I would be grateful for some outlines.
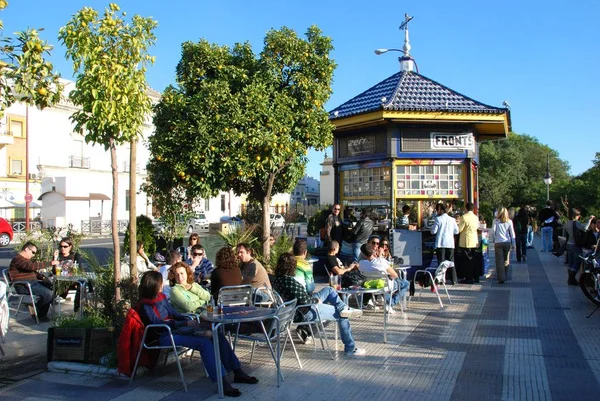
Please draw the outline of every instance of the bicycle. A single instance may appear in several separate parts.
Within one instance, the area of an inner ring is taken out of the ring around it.
[[[583,259],[583,268],[584,272],[580,275],[579,281],[580,287],[587,298],[594,303],[598,307],[587,317],[590,317],[600,306],[600,265],[592,253],[584,257],[580,255],[577,256]]]

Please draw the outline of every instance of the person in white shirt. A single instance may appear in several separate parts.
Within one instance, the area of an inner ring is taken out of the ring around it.
[[[384,257],[378,257],[375,249],[369,244],[363,244],[361,248],[361,252],[365,259],[359,261],[359,270],[368,278],[383,278],[386,274],[389,279],[394,281],[394,291],[396,291],[392,297],[391,302],[391,307],[392,307],[399,303],[402,298],[405,294],[409,286],[409,282],[400,278],[398,274]],[[390,308],[389,313],[395,313]]]
[[[447,214],[447,207],[445,203],[439,203],[436,207],[437,216],[431,229],[431,233],[436,235],[436,239],[435,243],[436,249],[436,254],[438,265],[447,260],[454,262],[454,257],[455,243],[454,236],[460,233],[456,220]],[[452,285],[457,282],[456,271],[453,267]]]
[[[493,221],[494,243],[495,255],[496,273],[499,284],[503,284],[507,278],[510,258],[510,250],[515,248],[515,234],[512,220],[509,217],[508,211],[505,207],[501,207],[497,214],[497,218]]]

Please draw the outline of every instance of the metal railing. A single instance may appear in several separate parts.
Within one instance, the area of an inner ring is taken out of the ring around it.
[[[26,225],[25,221],[21,221],[19,222],[11,222],[12,227],[15,234],[19,233],[23,233],[26,232]],[[32,230],[38,230],[42,228],[41,222],[35,221],[30,221],[29,226],[31,231]]]
[[[69,158],[69,167],[74,168],[90,169],[90,158],[88,157],[79,157],[71,155]]]
[[[112,229],[111,220],[81,220],[81,233],[89,235],[107,235],[112,233]],[[118,220],[118,229],[119,233],[124,233],[128,227],[129,221],[127,220]]]

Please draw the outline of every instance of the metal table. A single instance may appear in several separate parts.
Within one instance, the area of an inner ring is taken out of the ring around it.
[[[280,386],[281,373],[280,368],[280,327],[276,309],[270,308],[262,308],[250,306],[233,306],[229,307],[225,306],[222,314],[218,314],[216,310],[212,313],[204,311],[200,314],[200,319],[211,322],[213,333],[213,342],[217,371],[217,378],[219,398],[224,398],[223,384],[221,373],[221,365],[219,341],[218,331],[223,325],[259,321],[267,342],[270,351],[275,363],[277,371],[277,386]],[[263,322],[268,319],[277,319],[277,342],[276,353],[274,350]]]
[[[63,281],[61,282],[79,283],[80,289],[80,296],[79,301],[80,305],[78,313],[83,317],[83,310],[84,302],[87,297],[87,286],[89,278],[84,276],[70,276],[54,275],[52,279],[53,283],[53,303],[57,295],[56,291],[58,286],[57,283]],[[55,308],[53,306],[52,311],[52,315],[54,320],[54,312]],[[61,307],[59,302],[59,317],[60,315]]]
[[[362,299],[365,294],[378,295],[382,295],[384,299],[383,315],[384,317],[383,321],[384,343],[387,343],[387,332],[388,312],[387,308],[391,306],[391,294],[389,298],[390,300],[388,306],[388,301],[385,300],[385,289],[372,289],[360,287],[355,287],[351,288],[345,288],[336,291],[342,296],[345,303],[348,304],[348,298],[352,296],[356,297],[357,301],[362,309]]]

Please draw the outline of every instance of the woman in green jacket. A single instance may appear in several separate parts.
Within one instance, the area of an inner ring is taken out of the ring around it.
[[[169,273],[169,280],[171,288],[170,293],[170,302],[175,309],[181,313],[195,313],[209,302],[211,294],[194,281],[194,277],[193,272],[190,266],[183,262],[178,262],[171,266]]]

